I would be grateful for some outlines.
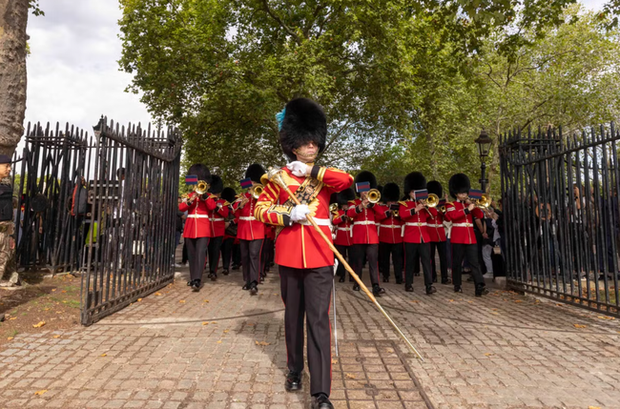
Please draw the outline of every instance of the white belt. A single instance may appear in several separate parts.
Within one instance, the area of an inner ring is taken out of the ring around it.
[[[395,229],[397,228],[401,228],[401,225],[392,225],[380,224],[379,226],[382,228],[391,228]]]
[[[376,222],[372,221],[361,221],[359,222],[355,222],[352,224],[357,225],[376,225]]]
[[[337,227],[337,230],[342,231],[350,231],[350,228],[349,227],[345,228],[343,228],[339,227],[338,229]]]
[[[214,218],[210,220],[214,221],[225,221],[225,219],[223,218]]]
[[[313,218],[313,219],[317,225],[322,226],[332,226],[331,220],[329,219],[325,219]],[[311,225],[309,221],[307,220],[305,220],[298,223],[305,225]]]
[[[419,222],[411,223],[413,222],[408,222],[403,225],[408,226],[417,226],[421,227],[423,226],[427,226],[427,223],[425,222]]]
[[[473,227],[473,224],[471,223],[454,223],[453,222],[452,227]]]
[[[209,218],[208,215],[204,214],[190,214],[186,217],[191,218]]]
[[[250,221],[258,220],[254,217],[252,216],[246,217],[248,216],[243,216],[239,217],[239,220]]]
[[[437,228],[444,227],[442,224],[427,224],[428,227],[433,227]]]

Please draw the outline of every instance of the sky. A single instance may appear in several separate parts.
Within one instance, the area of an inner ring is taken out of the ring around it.
[[[122,124],[141,122],[143,125],[152,120],[146,108],[140,101],[140,96],[123,91],[131,83],[132,75],[119,71],[118,61],[122,50],[117,22],[122,15],[117,0],[40,0],[40,5],[46,15],[42,17],[30,16],[28,26],[29,42],[31,54],[27,59],[28,77],[27,105],[25,126],[28,122],[68,122],[92,134],[92,126],[96,124],[100,116],[104,115]],[[603,6],[605,0],[582,0],[587,8],[597,10]]]

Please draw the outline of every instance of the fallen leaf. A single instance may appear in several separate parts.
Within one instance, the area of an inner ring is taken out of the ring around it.
[[[45,321],[41,321],[38,323],[33,325],[33,328],[39,328],[45,325],[46,323]]]
[[[223,333],[227,333],[230,331],[227,329],[223,331]]]
[[[48,391],[49,390],[39,390],[41,391],[37,391],[33,394],[38,395],[42,395]]]
[[[53,292],[54,292],[57,290],[55,289],[50,290]]]
[[[590,406],[588,406],[588,409],[602,409],[600,407]]]
[[[491,353],[486,353],[483,355],[487,356],[491,356],[495,354]]]
[[[44,308],[44,311],[48,311],[51,309],[49,308]]]
[[[60,291],[63,293],[64,293],[68,292],[65,290]]]
[[[13,337],[8,337],[7,340],[9,341],[15,338]]]
[[[107,355],[108,354],[104,353],[99,356],[103,357],[106,357]]]
[[[419,303],[419,300],[411,300],[411,303]]]
[[[223,342],[220,340],[218,340],[217,343],[220,344]]]
[[[202,322],[203,327],[204,325],[208,325],[210,323],[208,322]]]
[[[524,301],[522,300],[516,300],[513,302],[517,303],[521,303]]]
[[[387,347],[386,352],[391,354],[394,353],[394,350],[390,348],[388,348]]]
[[[615,317],[605,316],[598,316],[599,319],[611,320],[615,320]]]
[[[137,301],[137,302],[141,302],[142,300],[142,298],[138,298]]]
[[[217,322],[216,321],[212,321],[211,324],[217,324]]]
[[[573,324],[575,328],[585,328],[588,326],[584,325],[578,324]]]
[[[349,379],[356,379],[355,375],[350,373],[346,373],[346,377]]]
[[[61,336],[59,335],[54,335],[53,338],[58,338]]]
[[[261,346],[267,346],[271,344],[268,342],[262,341],[258,342],[260,341],[255,341],[255,344]]]
[[[335,365],[336,363],[337,365],[338,361],[337,359],[333,359],[332,358],[331,363]]]
[[[13,320],[17,319],[17,317],[10,317],[9,320]]]
[[[454,299],[450,299],[449,302],[454,302]]]
[[[205,303],[209,303],[209,300],[204,299],[206,300],[202,301]]]
[[[184,303],[187,301],[185,300],[180,300],[179,303]]]
[[[156,292],[155,295],[157,296],[161,296],[162,294],[160,292]]]

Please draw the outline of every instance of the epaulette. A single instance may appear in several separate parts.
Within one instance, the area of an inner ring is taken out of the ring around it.
[[[356,204],[355,203],[356,200],[349,200],[348,203]]]
[[[405,201],[398,201],[398,204],[405,206],[407,206],[407,202]]]

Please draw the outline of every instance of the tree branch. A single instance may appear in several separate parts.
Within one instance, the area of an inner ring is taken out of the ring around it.
[[[287,33],[293,37],[298,44],[301,44],[302,42],[298,35],[289,27],[277,16],[276,16],[270,8],[267,0],[262,0],[264,10],[283,28],[284,28]]]

